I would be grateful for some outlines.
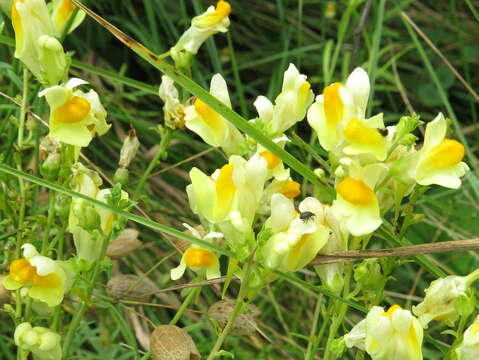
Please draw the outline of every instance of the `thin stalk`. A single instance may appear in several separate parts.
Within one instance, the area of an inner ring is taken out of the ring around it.
[[[240,314],[244,304],[244,300],[243,299],[248,288],[249,277],[252,267],[252,260],[254,255],[254,251],[247,264],[236,301],[235,306],[226,325],[220,335],[217,339],[207,359],[208,360],[213,360],[220,349],[225,339],[233,325],[236,319]]]
[[[202,288],[203,287],[196,287],[191,290],[182,304],[169,324],[171,325],[175,325],[179,321],[183,314],[186,310],[193,299],[201,292]]]
[[[317,349],[316,335],[320,312],[321,308],[322,296],[318,296],[314,312],[313,318],[313,322],[310,333],[307,350],[304,360],[311,360],[313,359]]]
[[[170,141],[171,137],[172,130],[166,127],[163,130],[158,150],[153,158],[150,162],[147,168],[141,177],[134,192],[133,199],[137,199],[138,196],[141,192],[146,181],[153,170],[157,166],[160,159],[162,159],[165,154]]]
[[[110,241],[111,237],[111,233],[108,235],[102,234],[105,238],[103,242],[102,247],[100,254],[99,260],[95,262],[93,270],[90,279],[86,292],[85,300],[82,301],[79,308],[77,309],[69,326],[65,337],[63,351],[64,356],[66,359],[69,355],[71,345],[76,331],[82,319],[84,314],[88,307],[89,302],[90,303],[93,291],[97,278],[100,272],[101,263],[102,263],[101,259],[105,258],[106,251]]]
[[[52,191],[49,201],[49,207],[48,212],[47,223],[44,230],[42,242],[41,253],[43,255],[47,255],[48,243],[49,235],[51,226],[52,226],[54,219],[55,211],[55,207],[56,193]]]

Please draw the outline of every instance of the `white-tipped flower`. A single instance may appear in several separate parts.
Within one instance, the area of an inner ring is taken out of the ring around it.
[[[383,308],[375,305],[368,313],[366,318],[357,324],[349,333],[344,336],[344,340],[347,347],[356,347],[367,352],[371,356],[372,360],[423,360],[422,352],[423,330],[418,320],[407,310],[403,310],[399,305],[394,305],[385,312]]]
[[[124,168],[128,167],[135,156],[140,146],[140,143],[134,129],[130,129],[129,134],[125,137],[120,153],[119,166]]]
[[[265,96],[260,96],[255,100],[254,104],[261,120],[265,127],[267,134],[271,137],[275,137],[280,135],[292,126],[303,119],[306,115],[306,111],[313,101],[314,97],[310,84],[305,75],[299,73],[298,69],[291,63],[288,68],[284,73],[282,89],[280,94],[276,97],[274,106]]]
[[[212,146],[222,147],[225,152],[229,155],[236,154],[240,154],[244,145],[245,140],[243,136],[236,127],[200,99],[196,98],[194,104],[186,108],[185,113],[185,126],[189,129],[197,134],[208,144]],[[226,82],[220,74],[216,74],[211,78],[210,93],[230,109],[231,105]]]
[[[434,320],[443,321],[451,327],[460,315],[458,306],[458,302],[467,296],[466,292],[470,283],[470,278],[452,275],[440,279],[434,280],[425,291],[426,296],[423,301],[413,308],[413,313],[417,316],[423,327],[427,328],[430,321]]]
[[[388,146],[386,139],[381,134],[378,129],[384,129],[382,113],[365,120],[365,114],[370,90],[369,75],[361,68],[356,68],[347,79],[346,84],[334,83],[325,88],[322,95],[317,96],[315,103],[308,109],[308,121],[313,129],[315,130],[321,145],[324,149],[340,154],[352,155],[367,154],[382,162],[386,158]]]
[[[433,121],[427,124],[426,129],[423,147],[418,151],[418,160],[415,178],[418,184],[423,185],[427,185],[436,184],[444,187],[456,189],[462,184],[460,179],[469,169],[466,163],[462,162],[465,152],[464,146],[459,142],[453,139],[445,138],[447,129],[447,123],[442,113],[439,113]]]
[[[219,32],[227,32],[230,24],[229,16],[231,12],[231,5],[227,2],[221,0],[217,2],[216,6],[211,6],[202,14],[192,19],[190,28],[185,31],[178,41],[175,46],[170,49],[171,56],[177,64],[183,64],[185,58],[187,59],[198,52],[198,50],[203,43],[211,36]]]
[[[457,347],[455,351],[457,356],[457,360],[476,360],[478,356],[479,350],[479,315],[475,320],[472,325],[468,327],[464,333],[462,343]]]
[[[12,4],[12,22],[15,33],[15,57],[21,60],[42,84],[46,86],[51,86],[56,84],[63,79],[67,70],[67,65],[66,56],[60,43],[54,39],[55,31],[46,4],[44,0],[14,0]]]
[[[56,260],[55,261],[45,256],[40,255],[34,246],[30,244],[25,244],[22,246],[23,252],[23,258],[15,260],[10,264],[9,275],[3,279],[3,285],[8,290],[16,290],[22,288],[27,289],[28,295],[32,298],[46,303],[50,308],[59,305],[63,299],[66,288],[66,273]]]
[[[32,352],[36,360],[61,360],[62,356],[61,343],[61,336],[47,328],[41,327],[33,327],[29,322],[25,322],[18,325],[15,330],[14,339],[15,344],[21,349],[27,351]]]
[[[195,272],[196,274],[209,280],[210,279],[217,278],[221,276],[218,256],[212,251],[197,245],[190,246],[183,254],[180,263],[177,268],[171,269],[170,275],[172,280],[176,280],[182,277],[186,269],[189,268]],[[198,231],[192,227],[186,224],[185,225],[193,236],[200,238],[206,241],[211,241],[216,238],[223,237],[222,233],[210,233],[202,237]]]
[[[385,166],[380,163],[375,163],[361,168],[357,163],[353,163],[350,167],[349,172],[349,176],[340,181],[336,188],[337,192],[337,197],[332,206],[333,210],[340,220],[344,222],[344,226],[353,236],[359,236],[369,234],[375,230],[381,225],[382,221],[380,214],[380,209],[377,197],[374,191],[375,186],[382,176],[385,170]]]
[[[304,267],[312,260],[328,241],[330,230],[323,225],[324,207],[316,198],[309,197],[302,201],[299,206],[300,214],[295,210],[293,201],[280,194],[274,194],[271,200],[271,216],[267,221],[266,226],[271,229],[274,234],[267,242],[263,248],[262,257],[267,267],[287,271],[295,271]]]
[[[53,0],[52,5],[52,18],[57,37],[61,37],[66,30],[66,26],[70,23],[70,26],[67,33],[70,33],[80,25],[84,19],[86,15],[84,11],[79,9],[77,10],[76,15],[74,15],[75,10],[75,6],[71,0]],[[74,19],[71,19],[72,16],[75,16]]]
[[[59,86],[53,86],[46,89],[39,93],[39,96],[45,96],[50,108],[50,116],[49,121],[50,131],[49,135],[50,137],[71,145],[83,147],[88,146],[93,137],[97,134],[102,135],[106,133],[110,127],[106,122],[106,111],[101,103],[97,93],[93,89],[86,93],[80,90],[73,90],[77,87],[88,82],[77,78],[71,78],[65,85]]]
[[[174,81],[169,77],[163,74],[162,81],[159,88],[159,96],[164,103],[163,109],[164,115],[164,119],[165,125],[172,129],[183,129],[185,125],[185,106],[180,102],[179,98],[179,94],[177,89],[174,84]]]

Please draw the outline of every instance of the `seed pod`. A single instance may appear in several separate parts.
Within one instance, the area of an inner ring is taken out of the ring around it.
[[[153,360],[200,360],[201,357],[192,338],[182,329],[173,325],[159,325],[150,336],[150,349],[153,355]]]
[[[109,244],[107,251],[107,255],[112,259],[118,259],[128,255],[143,244],[141,241],[137,239],[139,233],[136,229],[128,228],[123,231],[118,237]]]
[[[153,286],[145,279],[138,282],[139,278],[138,276],[129,274],[131,275],[118,275],[109,280],[106,287],[107,294],[111,297],[116,300],[126,300],[144,302],[148,300],[155,290]]]
[[[255,334],[257,327],[256,323],[253,317],[256,311],[251,307],[248,312],[240,314],[236,319],[231,328],[229,332],[232,335],[242,336],[243,335],[251,335]],[[228,321],[235,306],[235,302],[231,300],[221,300],[211,305],[207,313],[209,317],[216,320],[219,324],[221,328],[225,327]]]

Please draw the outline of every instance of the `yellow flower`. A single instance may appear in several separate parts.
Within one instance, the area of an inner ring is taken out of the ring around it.
[[[257,154],[247,161],[241,156],[230,156],[229,163],[214,172],[211,177],[206,175],[197,168],[193,168],[190,172],[192,184],[187,186],[187,192],[191,208],[195,213],[203,216],[212,223],[217,223],[233,220],[236,227],[245,231],[251,226],[262,195],[267,173],[267,161]]]
[[[285,271],[295,271],[300,269],[307,265],[317,254],[329,239],[329,229],[323,225],[324,207],[316,198],[309,197],[302,201],[299,206],[299,213],[295,210],[293,201],[280,194],[274,194],[271,200],[271,215],[266,223],[266,227],[270,228],[274,235],[268,240],[263,249],[262,254],[265,264],[269,268],[277,269]],[[300,213],[309,213],[309,217],[305,218],[300,217]]]
[[[12,22],[15,33],[16,46],[15,47],[15,57],[21,60],[25,65],[44,86],[51,86],[56,84],[63,79],[67,71],[68,65],[67,59],[62,46],[54,37],[55,31],[46,5],[44,0],[14,0],[11,9]]]
[[[71,20],[71,15],[72,17],[75,9],[74,3],[70,0],[54,0],[52,4],[52,17],[53,23],[56,33],[58,37],[62,36],[64,31],[67,24],[71,21],[71,25],[68,30],[68,33],[70,33],[80,25],[83,21],[85,17],[85,12],[79,9],[76,14],[74,19]]]
[[[189,129],[197,134],[208,144],[212,146],[222,147],[228,155],[241,153],[243,150],[245,139],[235,126],[228,121],[200,99],[196,98],[194,104],[186,108],[185,113],[185,126]],[[229,108],[231,108],[231,104],[226,83],[220,74],[216,74],[211,78],[210,93]]]
[[[460,179],[469,169],[466,163],[462,162],[465,151],[464,146],[459,142],[455,140],[445,138],[447,127],[446,121],[442,113],[439,113],[433,121],[427,124],[426,129],[423,147],[418,152],[418,160],[415,178],[418,184],[423,185],[427,185],[436,184],[445,187],[456,189],[462,184]]]
[[[28,294],[31,298],[45,302],[49,307],[57,306],[63,300],[66,284],[66,276],[65,272],[58,262],[39,254],[33,245],[29,244],[25,244],[22,246],[24,258],[15,260],[10,265],[10,271],[8,276],[4,278],[3,283],[4,287],[9,290],[16,290],[23,287],[28,288]]]
[[[299,73],[298,69],[293,64],[289,64],[288,68],[284,73],[282,89],[281,93],[276,97],[274,107],[269,99],[264,96],[259,96],[254,103],[262,123],[264,123],[267,135],[273,138],[278,136],[305,117],[307,108],[310,106],[314,98],[310,83],[306,80],[306,76]]]
[[[390,360],[394,359],[407,360],[423,360],[422,351],[423,330],[419,322],[408,310],[403,310],[399,305],[393,305],[385,312],[383,308],[375,305],[368,313],[366,318],[357,324],[349,333],[344,336],[344,340],[347,347],[356,347],[367,352],[371,356],[372,360]]]
[[[308,109],[308,121],[317,134],[322,147],[335,153],[340,157],[344,154],[351,155],[367,154],[373,157],[377,160],[382,161],[387,157],[388,144],[385,138],[381,134],[378,129],[384,129],[383,115],[379,114],[368,119],[364,119],[369,95],[370,87],[368,74],[361,68],[356,68],[347,79],[346,84],[334,83],[325,88],[322,95],[317,96],[315,103]]]
[[[74,90],[75,87],[88,83],[78,78],[71,78],[65,85],[50,87],[40,92],[39,96],[45,96],[50,106],[50,117],[49,121],[50,131],[49,135],[50,137],[71,145],[83,147],[88,146],[95,134],[102,135],[106,133],[110,127],[106,122],[106,111],[101,104],[97,93],[93,89],[86,93],[80,90]]]
[[[193,245],[186,250],[182,256],[179,266],[171,270],[170,274],[172,280],[176,280],[182,277],[187,267],[194,271],[198,275],[207,279],[217,278],[221,276],[218,257],[214,252],[196,245]],[[220,233],[210,233],[203,237],[203,240],[208,240],[224,236]],[[192,235],[198,238],[202,238],[200,234],[197,230],[186,224],[184,224],[188,229]]]
[[[14,337],[14,342],[20,349],[34,353],[33,354],[35,359],[42,360],[61,360],[62,356],[61,343],[61,336],[47,328],[41,327],[32,327],[30,323],[25,322],[18,325],[15,330]]]
[[[217,7],[211,6],[202,14],[193,18],[191,24],[190,28],[186,30],[180,38],[175,46],[170,49],[171,57],[178,63],[182,63],[183,57],[187,58],[197,53],[201,45],[211,36],[219,32],[227,32],[230,24],[229,16],[231,12],[231,6],[228,2],[219,0],[215,6]]]
[[[336,188],[337,192],[337,197],[333,204],[332,209],[340,220],[344,222],[344,226],[353,236],[359,236],[371,233],[379,227],[382,222],[378,200],[374,190],[376,184],[385,171],[385,165],[378,163],[371,164],[361,168],[354,162],[349,169],[349,176],[340,181]]]
[[[479,352],[479,315],[475,320],[472,325],[468,327],[464,333],[463,340],[461,344],[457,348],[455,351],[457,356],[457,360],[476,360]]]

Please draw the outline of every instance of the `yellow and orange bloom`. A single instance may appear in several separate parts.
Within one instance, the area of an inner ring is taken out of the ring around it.
[[[170,274],[172,280],[176,280],[182,277],[186,269],[189,268],[195,272],[198,276],[205,277],[209,280],[210,279],[217,278],[221,276],[218,256],[212,251],[197,245],[193,245],[187,249],[182,256],[179,266],[171,270]],[[192,227],[184,223],[193,236],[210,242],[212,239],[222,237],[222,233],[209,233],[202,238],[198,231]]]
[[[465,330],[462,343],[457,347],[455,351],[457,356],[457,360],[476,360],[479,352],[479,315],[475,320],[472,325]]]
[[[305,75],[299,73],[298,69],[291,63],[288,68],[284,73],[283,82],[281,93],[277,96],[273,105],[269,99],[264,96],[260,96],[255,100],[254,105],[259,115],[259,119],[264,126],[267,135],[272,138],[279,136],[296,123],[304,119],[307,109],[313,101],[314,97],[310,84]]]
[[[77,86],[87,84],[86,81],[76,78],[71,78],[65,85],[59,86],[52,86],[40,92],[39,96],[45,96],[50,108],[50,117],[49,121],[50,131],[49,136],[55,139],[71,145],[82,147],[88,146],[93,137],[97,134],[102,135],[106,133],[110,127],[106,122],[106,111],[101,103],[97,93],[92,89],[87,93],[80,90],[74,90]]]
[[[271,200],[271,216],[267,221],[265,226],[271,229],[274,235],[268,240],[263,249],[261,256],[267,268],[278,269],[284,271],[295,271],[300,269],[307,265],[318,253],[324,246],[329,239],[330,229],[323,225],[324,207],[316,198],[309,197],[302,201],[299,206],[299,213],[295,210],[293,201],[280,194],[274,194]],[[301,218],[300,213],[309,213],[309,217],[305,218]]]
[[[427,124],[426,129],[423,147],[418,152],[417,166],[415,176],[417,183],[421,185],[429,185],[434,184],[449,188],[457,189],[461,184],[460,177],[464,176],[469,169],[466,163],[462,161],[464,157],[465,151],[464,145],[453,139],[446,138],[447,126],[446,120],[441,112],[433,121]]]
[[[361,68],[356,68],[350,75],[344,85],[340,83],[333,83],[325,88],[322,95],[317,96],[315,102],[308,110],[308,121],[311,127],[315,130],[322,147],[328,151],[332,151],[339,156],[346,155],[355,155],[366,154],[373,157],[377,160],[382,161],[387,157],[388,144],[385,137],[377,129],[384,129],[383,115],[379,114],[368,119],[365,118],[366,109],[369,95],[370,87],[368,74]]]
[[[371,356],[372,360],[423,360],[422,352],[423,330],[417,318],[412,315],[410,311],[402,309],[399,305],[393,305],[386,312],[383,307],[374,306],[368,313],[366,318],[353,327],[350,333],[344,335],[344,340],[347,347],[356,347],[366,352]]]
[[[61,360],[62,356],[61,341],[60,335],[47,328],[41,327],[33,327],[29,322],[25,322],[18,325],[15,330],[14,339],[15,344],[22,350],[32,352],[36,360]]]
[[[348,176],[341,180],[336,187],[337,193],[337,197],[333,204],[332,209],[340,220],[344,222],[344,226],[353,236],[359,236],[369,234],[378,228],[382,222],[378,200],[376,195],[374,189],[378,181],[386,170],[384,165],[380,163],[371,164],[361,168],[355,162],[350,167]]]
[[[197,53],[201,45],[211,36],[219,32],[226,33],[230,24],[229,16],[231,12],[231,5],[227,2],[221,0],[217,2],[216,6],[211,6],[202,14],[193,18],[191,22],[191,26],[185,31],[178,41],[175,46],[170,49],[170,54],[177,64],[182,64],[185,60],[183,59],[188,59],[193,55]]]
[[[61,37],[64,33],[66,29],[65,28],[70,21],[71,24],[67,32],[70,33],[74,30],[81,24],[85,17],[85,12],[79,9],[78,10],[75,15],[74,14],[75,10],[75,6],[71,0],[54,0],[52,4],[52,19],[55,30],[58,37]],[[75,16],[72,21],[71,19],[72,16]]]
[[[23,253],[23,258],[15,260],[10,264],[10,270],[8,276],[4,277],[3,284],[7,290],[16,290],[22,288],[27,288],[29,297],[44,302],[51,307],[57,306],[62,302],[66,288],[66,273],[59,263],[45,256],[39,254],[33,245],[29,244],[22,245]]]
[[[228,164],[217,170],[210,177],[195,167],[190,172],[191,184],[186,188],[191,208],[193,212],[204,217],[210,222],[215,224],[226,221],[232,221],[237,229],[245,231],[251,227],[262,195],[267,173],[267,161],[257,154],[247,161],[242,157],[234,155],[230,157]]]
[[[245,140],[243,136],[236,127],[200,99],[196,98],[193,105],[187,107],[185,111],[185,126],[189,129],[197,134],[208,144],[212,146],[222,147],[225,152],[229,155],[242,153],[245,145]],[[231,104],[229,96],[226,82],[220,74],[216,74],[211,78],[210,93],[229,108],[231,108]]]

